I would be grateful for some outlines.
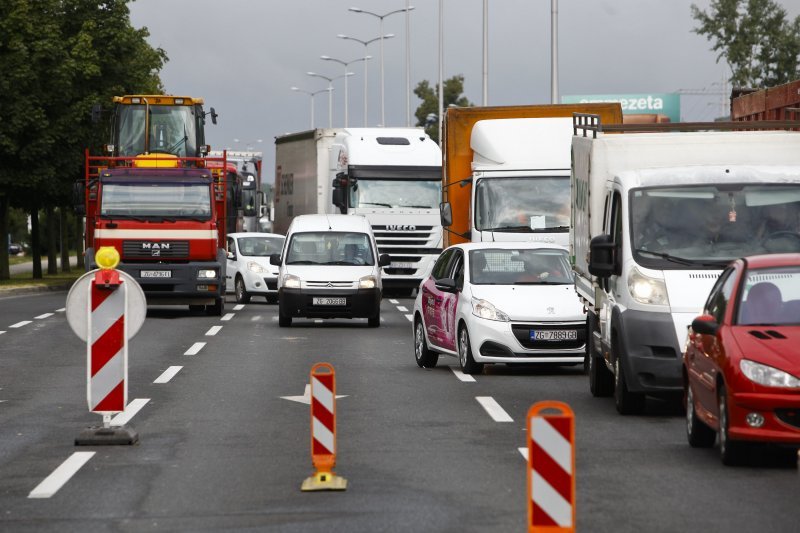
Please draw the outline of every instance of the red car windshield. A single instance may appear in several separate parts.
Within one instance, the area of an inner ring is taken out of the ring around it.
[[[800,266],[750,270],[745,279],[737,323],[741,325],[800,325]]]

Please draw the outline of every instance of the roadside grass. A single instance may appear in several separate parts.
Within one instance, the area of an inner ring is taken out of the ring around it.
[[[22,255],[12,255],[14,256],[9,256],[9,265],[14,265],[23,263],[27,262],[31,262],[31,260],[30,256]]]
[[[58,274],[48,275],[45,270],[42,279],[32,279],[32,274],[29,272],[16,274],[12,275],[10,280],[0,280],[0,288],[38,287],[52,287],[65,285],[69,285],[82,275],[84,274],[84,269],[72,268],[71,272],[59,272]]]

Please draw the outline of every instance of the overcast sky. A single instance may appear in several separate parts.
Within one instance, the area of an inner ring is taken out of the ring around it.
[[[150,29],[150,44],[165,49],[170,59],[160,75],[168,94],[204,97],[206,110],[213,105],[220,116],[218,125],[207,125],[207,140],[214,149],[256,149],[264,152],[264,181],[273,181],[275,136],[310,129],[310,96],[289,90],[292,85],[311,92],[327,88],[328,81],[306,75],[309,70],[331,77],[344,75],[344,66],[320,59],[321,54],[347,61],[365,56],[364,45],[336,37],[345,34],[365,41],[381,35],[377,17],[347,11],[352,6],[382,14],[405,7],[407,0],[137,0],[130,4],[132,25]],[[691,16],[691,4],[707,10],[711,0],[559,0],[558,18],[559,94],[673,93],[681,90],[703,92],[707,95],[682,95],[682,120],[711,120],[720,114],[723,105],[722,82],[727,77],[725,65],[716,63],[709,40],[690,31],[697,25]],[[550,103],[550,0],[489,0],[489,105]],[[465,96],[478,105],[482,100],[482,54],[483,0],[444,0],[444,78],[461,73],[465,78]],[[384,40],[386,126],[405,126],[406,94],[405,74],[406,14],[398,13],[383,19],[383,34],[393,33],[396,37]],[[411,87],[425,78],[435,85],[438,75],[439,0],[415,0],[410,17]],[[380,125],[380,49],[377,41],[369,46],[368,93],[368,125]],[[363,61],[349,66],[349,126],[364,126],[364,78]],[[344,127],[344,79],[333,81],[333,127]],[[315,97],[315,127],[328,127],[328,95],[324,91]],[[779,0],[792,18],[800,14],[800,0]],[[420,101],[411,93],[411,115]]]

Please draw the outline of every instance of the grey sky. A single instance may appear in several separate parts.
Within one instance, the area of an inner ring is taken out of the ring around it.
[[[327,88],[327,81],[306,75],[309,70],[331,77],[344,74],[344,66],[318,58],[322,54],[348,61],[365,55],[363,45],[335,37],[343,33],[366,41],[379,35],[379,23],[376,17],[349,12],[347,7],[358,7],[381,14],[405,7],[405,0],[138,0],[130,5],[133,26],[149,28],[151,45],[164,47],[170,59],[161,75],[168,93],[201,97],[221,115],[218,126],[208,125],[207,138],[213,149],[245,149],[247,144],[265,153],[264,180],[271,183],[274,171],[274,136],[309,129],[310,96],[289,90],[292,85],[311,91]],[[688,88],[719,94],[726,73],[704,37],[692,33],[691,3],[707,10],[711,0],[559,0],[559,94],[666,93]],[[489,0],[489,105],[550,103],[550,0]],[[482,102],[482,24],[483,0],[444,0],[444,76],[465,75],[465,94],[474,103]],[[438,77],[438,0],[411,0],[411,87],[424,78],[435,84]],[[396,14],[384,19],[384,33],[394,33],[397,37],[384,41],[386,126],[405,126],[405,14]],[[682,96],[682,120],[711,120],[721,112],[722,94],[703,96]],[[379,42],[369,45],[368,125],[380,124]],[[349,77],[349,126],[363,126],[363,62],[349,66],[355,75]],[[342,79],[334,81],[333,126],[344,126],[344,88]],[[320,93],[315,100],[315,127],[328,126],[328,93]],[[800,14],[800,0],[781,0],[791,18]],[[411,114],[420,101],[411,93]]]

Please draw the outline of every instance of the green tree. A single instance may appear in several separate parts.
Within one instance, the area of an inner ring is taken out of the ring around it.
[[[422,100],[415,113],[417,120],[417,126],[424,126],[426,132],[437,144],[439,140],[438,123],[438,86],[433,86],[426,80],[422,80],[414,90],[414,94]],[[445,109],[450,106],[469,107],[474,105],[463,95],[464,75],[456,75],[443,81],[443,105]]]
[[[747,87],[770,87],[796,79],[800,73],[800,15],[792,21],[787,19],[787,11],[773,0],[712,0],[708,13],[701,10],[695,5],[691,6],[692,16],[700,25],[692,31],[715,43],[711,49],[718,53],[717,63],[723,58],[732,71],[731,82],[734,86]]]

